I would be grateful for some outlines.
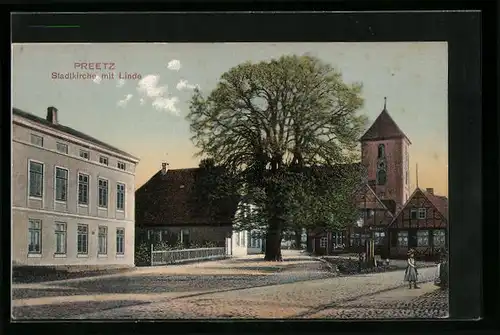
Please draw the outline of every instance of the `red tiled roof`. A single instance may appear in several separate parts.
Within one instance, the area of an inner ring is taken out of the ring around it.
[[[136,191],[136,224],[140,226],[171,226],[194,225],[210,225],[214,226],[231,224],[237,209],[239,197],[227,197],[218,201],[215,206],[210,206],[208,202],[204,196],[200,194],[200,179],[201,169],[197,168],[192,168],[188,169],[182,169],[168,170],[166,174],[162,174],[160,170],[152,178]]]
[[[377,118],[371,126],[360,139],[360,141],[382,140],[386,139],[395,138],[405,138],[411,143],[407,136],[403,133],[399,127],[389,114],[385,107],[384,109]]]
[[[404,205],[397,213],[394,217],[393,221],[391,222],[391,226],[395,222],[402,213],[405,208],[410,205],[411,201],[418,192],[421,192],[434,206],[444,217],[448,221],[448,198],[444,196],[435,195],[423,190],[417,187],[412,194],[408,199]]]
[[[448,198],[444,196],[435,195],[430,193],[426,191],[422,191],[422,192],[427,198],[446,219],[448,219]]]

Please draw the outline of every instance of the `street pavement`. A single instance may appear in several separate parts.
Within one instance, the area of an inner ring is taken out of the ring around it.
[[[445,317],[447,313],[447,294],[430,283],[434,276],[434,268],[424,268],[420,270],[421,289],[409,290],[403,281],[403,271],[346,276],[340,276],[328,271],[324,263],[305,255],[290,251],[284,253],[284,262],[263,262],[261,254],[244,258],[185,265],[134,269],[128,273],[88,278],[73,279],[37,284],[14,284],[12,292],[13,318],[18,319],[176,319],[241,318],[359,318]]]

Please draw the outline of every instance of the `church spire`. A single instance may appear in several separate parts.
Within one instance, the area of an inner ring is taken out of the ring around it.
[[[386,111],[388,110],[386,108],[387,104],[387,97],[384,97],[384,106],[383,110]]]

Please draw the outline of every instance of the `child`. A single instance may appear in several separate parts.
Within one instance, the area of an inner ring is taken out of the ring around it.
[[[414,256],[415,256],[415,251],[412,249],[410,249],[407,254],[408,256],[408,261],[407,259],[408,264],[405,273],[404,280],[409,282],[409,287],[410,289],[414,288],[416,289],[420,288],[416,285],[417,280],[418,272],[416,268]]]

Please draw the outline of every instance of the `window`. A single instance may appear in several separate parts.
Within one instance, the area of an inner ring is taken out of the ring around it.
[[[236,246],[240,246],[240,233],[238,232],[235,234]]]
[[[188,248],[190,245],[190,239],[189,230],[182,229],[180,232],[179,236],[180,238],[180,242],[183,244],[184,248]]]
[[[419,208],[418,211],[418,218],[421,219],[425,219],[426,217],[426,208]]]
[[[407,170],[405,173],[405,181],[406,185],[408,185],[409,179],[409,173]]]
[[[41,234],[42,226],[41,228],[42,223],[41,220],[30,219],[29,221],[28,240],[28,253],[31,254],[41,254]]]
[[[124,210],[125,204],[125,185],[121,183],[118,183],[117,186],[117,202],[116,206],[117,210]]]
[[[125,229],[123,228],[117,228],[116,233],[116,253],[119,254],[124,254],[125,238]]]
[[[418,231],[417,232],[417,247],[425,247],[429,246],[429,231],[427,230],[420,230]]]
[[[108,165],[108,158],[104,156],[100,156],[99,159],[99,163],[104,165]]]
[[[29,196],[33,197],[42,198],[43,192],[43,181],[44,165],[41,163],[30,161],[29,164]]]
[[[385,232],[374,232],[374,243],[377,245],[383,245],[384,243],[385,236]]]
[[[446,234],[445,230],[434,230],[433,233],[433,246],[435,247],[444,248],[446,245]]]
[[[245,231],[241,231],[243,232],[240,232],[241,236],[241,245],[242,247],[246,247],[246,236]]]
[[[107,227],[101,226],[99,226],[98,231],[98,254],[103,255],[107,254]]]
[[[67,145],[63,143],[57,143],[56,146],[57,151],[65,154],[68,154],[68,145]]]
[[[320,242],[320,247],[322,248],[326,248],[327,246],[327,237],[321,237]]]
[[[78,225],[77,232],[77,253],[80,254],[88,254],[88,225]]]
[[[98,181],[98,206],[103,208],[107,208],[108,204],[108,181],[100,178]]]
[[[31,134],[31,143],[37,146],[43,147],[43,137],[37,135]]]
[[[88,205],[89,199],[88,197],[89,193],[89,175],[84,174],[79,172],[78,177],[78,204],[81,205]]]
[[[80,157],[84,159],[89,160],[90,156],[90,152],[85,150],[80,150],[79,155]]]
[[[251,232],[251,247],[254,248],[260,248],[260,237],[258,233],[254,231],[255,232]]]
[[[55,200],[58,201],[67,201],[68,181],[68,170],[63,168],[56,167],[55,186]]]
[[[118,169],[125,170],[126,170],[126,163],[122,162],[118,162],[117,165]]]
[[[401,247],[407,247],[408,245],[408,232],[406,231],[402,231],[398,232],[398,246]]]
[[[351,246],[360,246],[361,244],[361,235],[359,233],[355,233],[351,235],[350,242]]]
[[[410,216],[411,219],[417,219],[417,209],[411,209]]]
[[[379,160],[381,158],[385,158],[385,145],[383,144],[379,144],[378,147],[378,156]]]
[[[58,254],[66,254],[66,243],[67,239],[66,228],[66,223],[64,223],[56,222],[55,227],[56,250],[55,253]]]
[[[379,169],[381,170],[377,171],[377,184],[380,185],[384,185],[386,184],[387,176],[385,169]]]

